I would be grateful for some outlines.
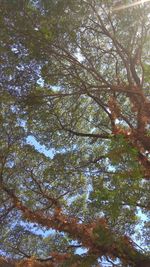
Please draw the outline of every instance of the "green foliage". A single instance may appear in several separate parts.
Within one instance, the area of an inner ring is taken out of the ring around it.
[[[1,61],[0,124],[1,128],[0,137],[0,184],[1,188],[0,201],[1,220],[2,224],[0,235],[3,253],[10,257],[19,258],[24,257],[47,258],[53,251],[72,255],[60,266],[96,266],[100,257],[104,256],[113,260],[118,257],[124,266],[132,266],[130,261],[124,263],[125,252],[124,241],[121,236],[127,235],[131,237],[144,235],[138,239],[147,250],[148,234],[149,185],[144,176],[145,166],[140,158],[144,157],[144,162],[149,161],[148,148],[144,144],[143,140],[144,136],[149,137],[149,119],[147,115],[149,108],[148,90],[150,73],[148,52],[149,42],[148,36],[150,7],[148,3],[117,11],[118,1],[76,0],[44,0],[28,1],[3,1],[0,11]],[[57,228],[33,222],[33,216],[28,216],[27,209],[47,219],[55,218],[54,224],[61,226],[65,224],[64,230],[52,232],[51,228]],[[69,223],[73,217],[78,230],[73,234],[74,225],[68,230],[68,222],[57,222],[58,218],[63,219],[62,213],[67,216]],[[107,222],[107,226],[99,225],[91,230],[86,228],[89,223],[94,223],[99,217],[103,217]],[[84,243],[78,232],[81,225],[85,225],[85,230],[88,237]],[[142,49],[139,62],[134,62],[138,48]],[[81,253],[86,246],[88,252],[78,255],[76,249],[80,245]],[[13,195],[21,201],[23,208],[19,211],[19,203],[14,200]],[[112,253],[114,245],[119,254]],[[121,1],[122,4],[128,4],[133,1]],[[31,146],[30,138],[35,140]],[[91,247],[90,240],[95,248]],[[40,152],[41,145],[44,149]],[[131,249],[129,245],[127,251]]]

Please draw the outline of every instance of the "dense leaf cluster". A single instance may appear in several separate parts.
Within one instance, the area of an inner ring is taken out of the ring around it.
[[[0,191],[0,217],[1,227],[0,231],[1,255],[0,262],[1,266],[37,266],[62,267],[119,266],[148,267],[150,262],[148,251],[149,236],[148,232],[150,161],[150,92],[149,88],[150,60],[149,50],[150,6],[148,2],[132,5],[136,1],[64,0],[26,0],[20,1],[14,0],[1,1],[0,14],[0,59],[1,63],[0,72],[0,96],[1,100],[0,119]],[[124,5],[130,6],[126,9]]]

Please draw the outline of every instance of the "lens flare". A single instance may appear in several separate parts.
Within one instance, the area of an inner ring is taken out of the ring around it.
[[[137,1],[133,3],[125,5],[121,5],[117,7],[113,8],[113,11],[117,11],[131,7],[135,6],[139,4],[144,4],[145,2],[149,2],[150,0],[139,0],[141,1]]]

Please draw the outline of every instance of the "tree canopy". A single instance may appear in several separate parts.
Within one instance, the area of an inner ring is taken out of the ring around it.
[[[1,63],[0,78],[0,96],[1,100],[0,119],[1,130],[0,167],[0,220],[1,224],[0,235],[1,244],[0,255],[0,266],[13,266],[82,267],[111,266],[146,267],[150,266],[150,261],[148,248],[149,240],[149,219],[150,197],[149,193],[150,165],[150,39],[150,5],[149,1],[132,1],[104,0],[2,0],[0,10],[0,59]]]

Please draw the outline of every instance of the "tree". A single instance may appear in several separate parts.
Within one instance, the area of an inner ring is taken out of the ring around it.
[[[1,255],[1,265],[32,266],[98,266],[102,265],[148,267],[150,262],[147,246],[148,242],[149,182],[150,172],[149,150],[150,146],[150,134],[149,130],[150,120],[149,79],[150,64],[149,57],[149,16],[150,6],[148,2],[125,9],[119,8],[122,3],[131,4],[135,1],[121,1],[75,0],[44,0],[30,1],[2,1],[0,18],[1,22],[1,113],[0,117],[1,129],[1,166],[0,181],[1,193],[0,200],[1,218],[1,238],[2,242]],[[34,145],[29,144],[31,137],[50,152],[48,157]],[[141,249],[135,241],[138,237],[138,242],[143,244]],[[76,252],[80,247],[80,253]]]

